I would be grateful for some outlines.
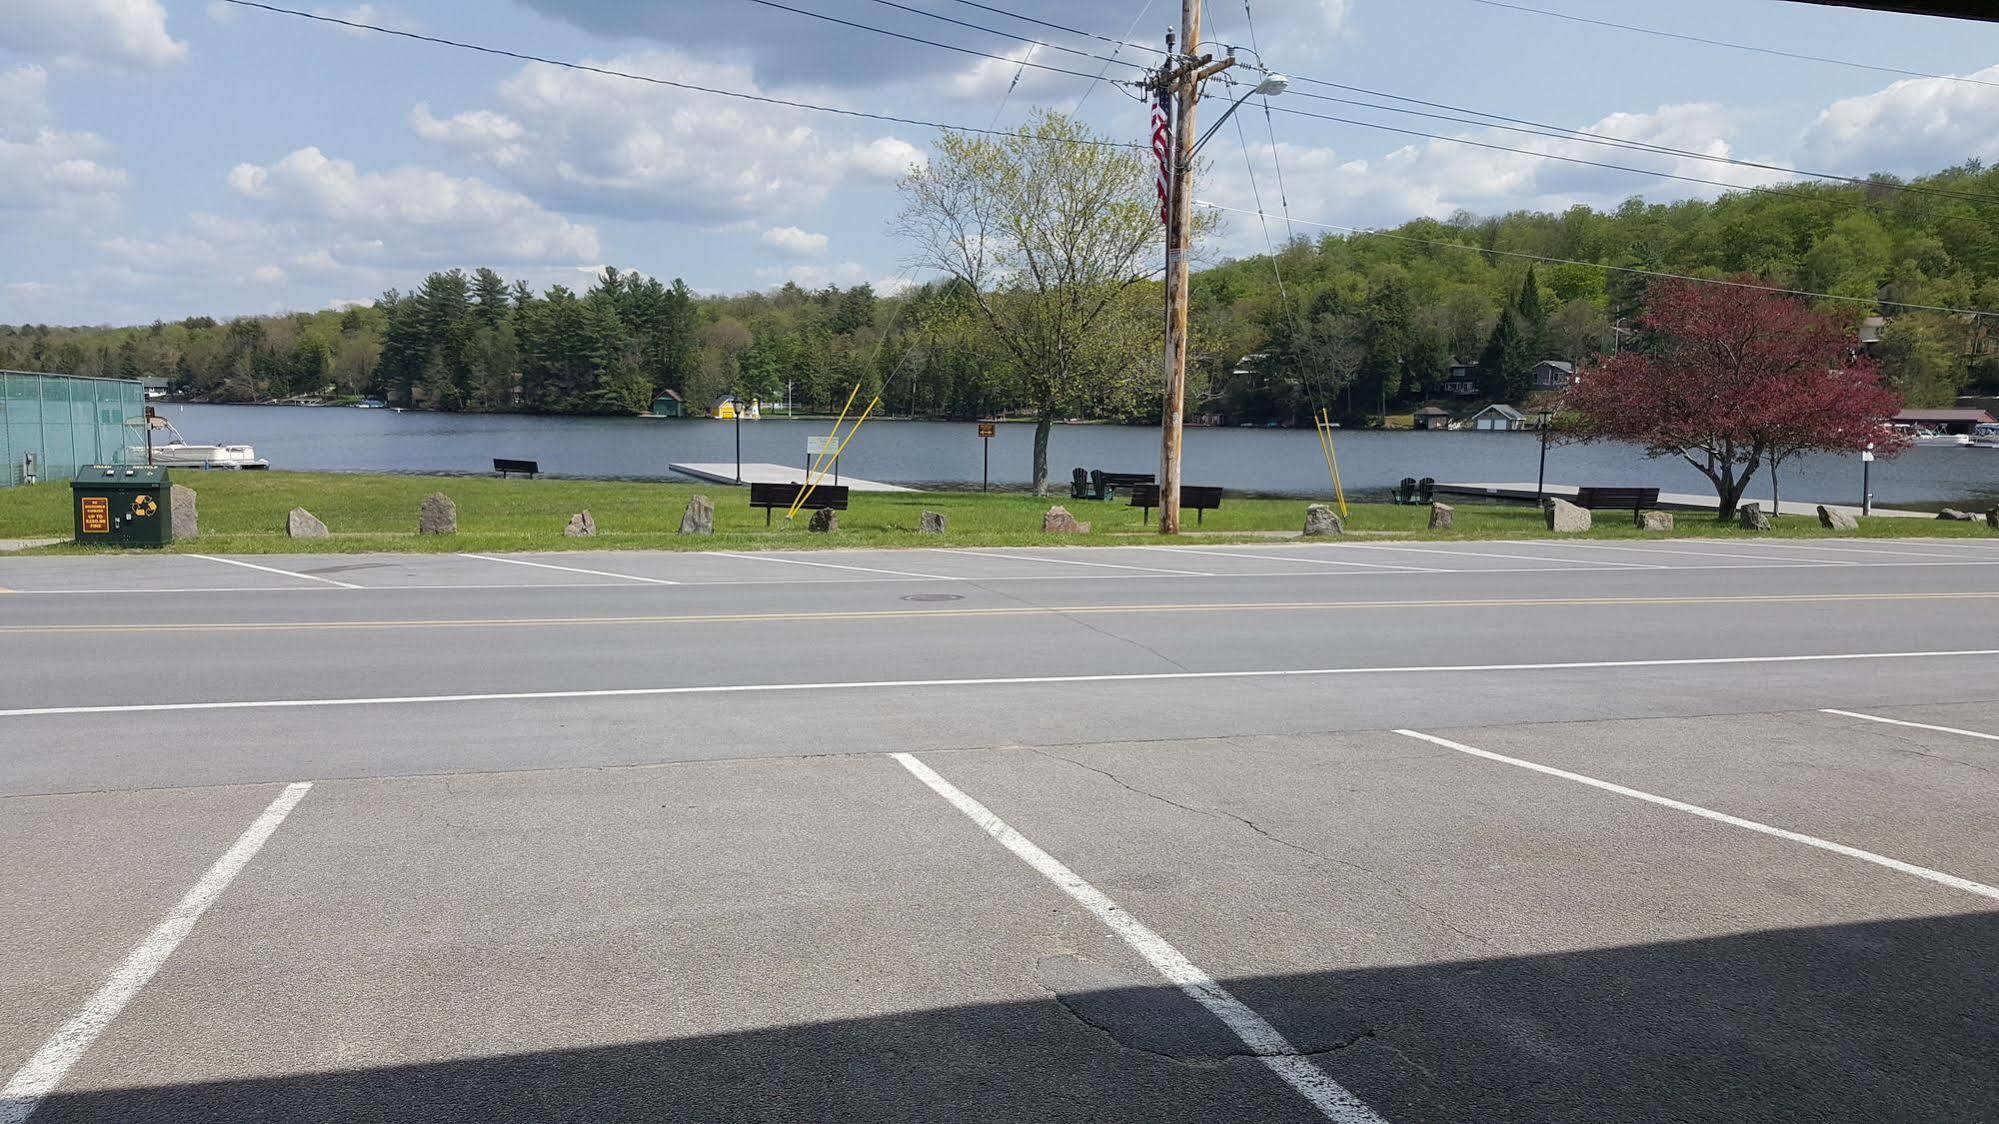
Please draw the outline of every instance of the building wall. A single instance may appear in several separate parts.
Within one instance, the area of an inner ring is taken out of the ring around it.
[[[79,467],[97,463],[127,463],[134,460],[127,447],[143,443],[144,431],[126,422],[144,415],[143,387],[138,381],[95,379],[26,372],[0,371],[0,487],[22,483],[25,458],[31,453],[37,456],[40,480],[72,479]]]

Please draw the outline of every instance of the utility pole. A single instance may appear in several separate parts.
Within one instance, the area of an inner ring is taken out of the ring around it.
[[[1183,0],[1179,55],[1172,54],[1173,38],[1168,36],[1169,55],[1153,89],[1173,96],[1176,102],[1172,163],[1167,210],[1165,384],[1162,424],[1162,460],[1159,478],[1161,534],[1178,534],[1180,527],[1181,456],[1185,398],[1189,273],[1187,257],[1191,242],[1191,198],[1196,140],[1195,118],[1200,83],[1236,63],[1232,56],[1216,63],[1210,55],[1200,54],[1201,0]]]

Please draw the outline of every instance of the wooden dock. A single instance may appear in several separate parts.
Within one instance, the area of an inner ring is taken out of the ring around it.
[[[1536,501],[1536,486],[1533,482],[1471,483],[1437,483],[1433,490],[1439,495],[1474,497],[1529,503]],[[1661,491],[1656,506],[1662,510],[1718,511],[1719,502],[1716,496]],[[1935,513],[1876,507],[1869,513],[1875,517],[1936,519]],[[1793,500],[1783,502],[1782,514],[1796,516],[1814,516],[1818,503]],[[1544,488],[1545,495],[1571,499],[1578,493],[1578,486],[1549,483]],[[1777,514],[1768,496],[1745,495],[1742,502],[1759,504],[1765,509]],[[1830,509],[1858,517],[1861,511],[1857,505],[1825,504]]]
[[[760,483],[806,483],[807,473],[802,465],[788,466],[764,462],[744,462],[741,466],[741,480],[737,479],[737,465],[733,462],[713,463],[671,463],[667,466],[674,472],[706,481],[728,485]],[[857,478],[842,472],[836,481],[829,471],[819,482],[828,485],[838,484],[855,491],[876,492],[913,492],[917,489]]]

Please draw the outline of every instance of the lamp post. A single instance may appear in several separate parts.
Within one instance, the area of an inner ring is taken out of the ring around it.
[[[1861,513],[1863,517],[1871,515],[1871,465],[1874,460],[1874,442],[1869,442],[1861,455],[1863,470],[1863,491],[1861,509]]]
[[[1537,476],[1537,485],[1536,500],[1538,505],[1545,503],[1545,469],[1549,441],[1548,436],[1553,412],[1544,408],[1539,413],[1539,470]]]
[[[743,483],[742,476],[741,425],[743,406],[741,395],[737,393],[734,397],[733,407],[735,455],[735,483],[739,486]]]

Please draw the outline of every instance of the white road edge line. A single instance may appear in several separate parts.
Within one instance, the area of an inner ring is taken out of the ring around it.
[[[1487,557],[1517,561],[1539,561],[1554,562],[1581,567],[1604,565],[1628,569],[1665,569],[1670,567],[1650,564],[1617,562],[1594,562],[1590,559],[1529,554],[1505,553],[1460,549],[1450,544],[1440,544],[1435,548],[1399,546],[1376,543],[1344,543],[1333,549],[1394,551],[1439,556]],[[1478,570],[1465,570],[1456,572],[1471,573],[1491,572]],[[1494,545],[1507,545],[1502,542]]]
[[[1459,665],[1394,666],[1100,674],[1003,677],[733,684],[430,695],[89,705],[0,709],[0,718],[95,714],[268,709],[721,694],[936,688],[945,687],[1063,685],[1093,683],[1199,680],[1270,679],[1375,675],[1494,673],[1560,670],[1596,670],[1999,656],[1999,649],[1676,658],[1611,661],[1587,661]]]
[[[926,580],[950,581],[963,580],[950,576],[917,573],[844,564],[829,563],[761,554],[723,551],[707,551],[708,556],[772,562],[795,565],[869,573]]]
[[[312,787],[310,781],[289,784],[118,966],[103,986],[0,1088],[0,1124],[24,1124],[110,1024],[146,984]]]
[[[1310,557],[1294,554],[1263,555],[1176,546],[1145,546],[1140,548],[1174,554],[1186,553],[1267,562],[1290,563],[1303,562],[1322,565],[1354,567],[1394,572],[1448,573],[1465,572],[1446,568],[1403,566],[1365,562],[1357,562]]]
[[[1223,576],[1205,572],[1189,571],[1131,565],[1084,561],[1075,559],[1059,559],[1019,553],[999,554],[966,549],[930,548],[933,552],[1005,560],[1019,560],[1064,565],[1080,566],[1182,576],[1207,577]]]
[[[1410,729],[1397,729],[1395,733],[1466,754],[1552,776],[1733,826],[1817,848],[1884,867],[1999,902],[1999,888],[1853,847],[1590,777],[1585,775],[1497,753]]]
[[[1170,943],[1077,874],[910,753],[897,752],[889,755],[1002,845],[1096,917],[1166,979],[1229,1028],[1262,1062],[1329,1120],[1344,1124],[1386,1124],[1384,1119],[1305,1056],[1272,1025],[1186,957]]]
[[[1999,735],[1952,727],[1889,718],[1881,716],[1830,708],[1823,708],[1820,712],[1873,722],[1947,733],[1985,740],[1999,741]]]
[[[666,585],[677,585],[682,583],[670,580],[545,563],[483,554],[462,552],[457,556],[472,559],[603,577],[622,579],[635,582]]]
[[[345,589],[359,589],[364,587],[353,584],[335,580],[227,558],[202,554],[191,553],[187,556],[273,574],[317,582]]]
[[[1742,560],[1757,560],[1791,562],[1801,562],[1830,567],[1864,565],[1854,561],[1842,559],[1814,559],[1801,555],[1765,555],[1727,551],[1684,549],[1673,549],[1662,546],[1645,548],[1613,545],[1595,542],[1573,542],[1562,544],[1570,548],[1635,552],[1657,555],[1686,557],[1691,556],[1714,557]],[[1698,565],[1684,568],[1730,568],[1726,567],[1702,567]]]

